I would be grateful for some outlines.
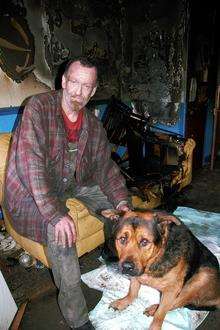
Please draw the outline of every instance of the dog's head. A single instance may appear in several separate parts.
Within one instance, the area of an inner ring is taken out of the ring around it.
[[[170,225],[180,225],[180,221],[174,216],[163,212],[151,211],[128,211],[120,214],[118,221],[116,223],[114,232],[115,236],[115,244],[119,259],[119,265],[121,272],[133,276],[138,276],[144,273],[145,269],[151,265],[156,260],[163,255],[169,231]],[[116,218],[115,212],[114,211],[110,217],[110,212],[107,217]]]

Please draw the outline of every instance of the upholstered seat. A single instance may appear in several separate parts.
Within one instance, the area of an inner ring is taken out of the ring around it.
[[[104,242],[103,223],[99,220],[89,213],[88,209],[79,201],[73,198],[74,199],[68,199],[66,204],[69,209],[69,214],[74,218],[78,234],[78,239],[76,244],[77,248],[78,255],[80,256],[87,252],[92,250]],[[21,247],[29,253],[35,258],[39,260],[49,268],[49,262],[47,258],[47,251],[46,247],[23,236],[16,232],[12,225],[10,216],[6,210],[2,207],[6,229],[7,231]],[[10,143],[11,135],[10,133],[1,133],[0,136],[0,202],[0,205],[3,197],[3,188],[5,169],[6,164],[7,160],[7,156]]]
[[[67,200],[66,204],[69,210],[69,213],[72,217],[74,219],[78,235],[78,238],[76,243],[78,256],[80,256],[92,250],[104,242],[104,238],[103,223],[97,218],[90,214],[87,208],[78,200],[73,198]],[[5,225],[8,232],[20,246],[34,257],[39,260],[48,267],[50,267],[47,255],[47,249],[46,247],[23,236],[16,232],[12,225],[10,216],[6,210],[2,207]],[[192,164],[193,150],[195,146],[195,142],[191,139],[187,139],[184,148],[185,158],[182,164],[182,171],[175,173],[172,180],[172,184],[178,184],[180,190],[191,182],[192,176]],[[3,189],[5,169],[7,161],[7,157],[11,138],[11,133],[0,133],[0,206],[3,198]],[[154,208],[160,205],[162,197],[149,189],[146,194],[148,196],[147,201],[143,201],[139,196],[132,196],[132,203],[134,207],[143,208]]]
[[[103,223],[98,219],[89,213],[88,209],[78,200],[73,198],[67,200],[66,204],[69,210],[69,213],[75,221],[78,237],[76,244],[77,247],[78,257],[92,250],[103,243],[104,241]],[[16,232],[12,225],[10,216],[3,206],[2,208],[4,220],[7,231],[21,247],[29,253],[35,258],[39,260],[48,267],[50,267],[47,255],[47,249],[46,247],[23,236]],[[0,133],[0,205],[3,198],[3,189],[5,169],[7,161],[8,150],[10,145],[11,133]],[[147,203],[142,201],[138,196],[132,196],[132,202],[135,207],[148,208],[154,208],[160,204],[160,200],[156,195]]]

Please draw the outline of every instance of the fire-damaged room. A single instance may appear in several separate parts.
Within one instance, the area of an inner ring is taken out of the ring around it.
[[[143,330],[220,329],[220,70],[219,15],[216,1],[199,2],[194,0],[92,0],[40,0],[9,0],[0,5],[0,330],[53,329]]]

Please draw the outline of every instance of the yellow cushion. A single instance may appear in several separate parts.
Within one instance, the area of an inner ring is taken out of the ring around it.
[[[76,244],[78,256],[80,256],[92,250],[104,242],[104,238],[103,223],[95,217],[89,213],[88,209],[79,201],[74,198],[71,198],[67,200],[66,204],[69,210],[69,213],[75,221],[78,237]],[[46,254],[46,247],[23,236],[17,233],[12,226],[10,216],[7,211],[3,209],[4,219],[7,231],[21,247],[43,263],[48,267],[50,266]],[[0,204],[2,200],[3,185],[5,168],[7,161],[7,155],[10,143],[11,133],[0,133]],[[145,208],[154,208],[160,204],[160,195],[152,195],[148,202],[143,202],[139,197],[135,196],[132,197],[132,202],[134,207]]]
[[[4,219],[6,230],[21,247],[35,258],[41,261],[45,266],[50,267],[49,262],[46,255],[46,247],[45,247],[41,244],[33,241],[17,233],[14,229],[11,224],[11,220],[10,216],[7,211],[3,208]]]
[[[7,160],[8,150],[10,142],[11,137],[11,133],[0,133],[0,203],[1,203],[3,195],[3,185],[5,169]]]
[[[69,213],[75,220],[77,231],[79,238],[82,239],[86,238],[91,235],[97,232],[98,231],[103,229],[103,223],[95,217],[89,213],[88,209],[80,202],[76,199],[75,198],[71,198],[67,200],[66,204],[69,209]]]
[[[81,213],[81,216],[78,215],[75,221],[76,227],[79,228],[77,241],[76,244],[77,252],[79,257],[84,254],[92,250],[104,242],[104,238],[103,223],[94,217],[89,214],[85,216],[85,214]],[[7,231],[22,248],[29,253],[35,258],[41,261],[45,266],[50,267],[48,258],[47,257],[47,248],[41,244],[33,241],[17,233],[12,226],[10,216],[7,211],[3,208],[4,220]],[[71,199],[71,203],[79,208],[86,208],[77,200]],[[75,209],[72,213],[73,205],[70,210],[69,214],[75,213]]]

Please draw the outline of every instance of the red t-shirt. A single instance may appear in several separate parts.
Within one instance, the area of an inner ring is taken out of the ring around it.
[[[82,126],[83,114],[83,109],[79,111],[78,117],[76,121],[77,122],[71,122],[68,118],[64,111],[62,109],[63,120],[64,118],[64,124],[67,134],[67,138],[69,142],[74,142],[78,141],[79,135],[80,130]]]

